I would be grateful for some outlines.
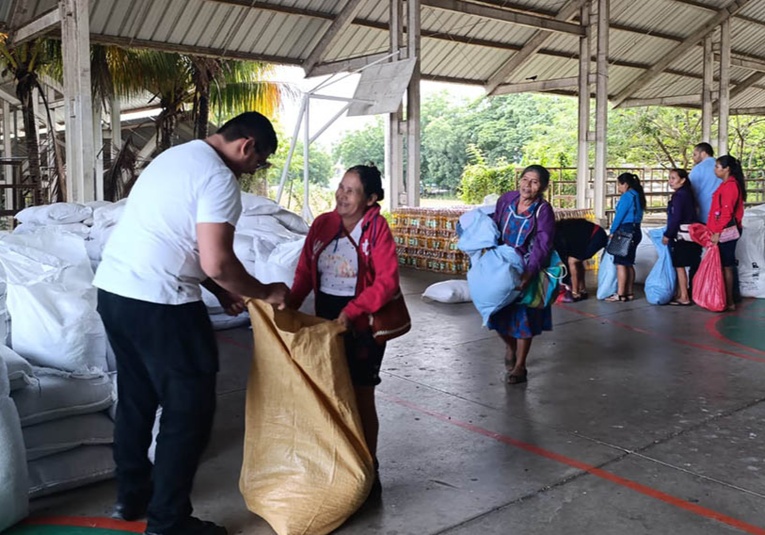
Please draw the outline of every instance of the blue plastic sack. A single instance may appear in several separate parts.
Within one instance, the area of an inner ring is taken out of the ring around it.
[[[658,254],[658,258],[646,279],[644,287],[647,301],[651,304],[656,305],[663,305],[669,303],[674,295],[677,282],[677,274],[672,262],[668,246],[663,244],[662,240],[666,227],[649,229],[648,234],[656,249]]]
[[[599,263],[598,274],[598,285],[596,297],[600,300],[604,300],[610,296],[617,293],[618,288],[618,284],[616,267],[613,261],[613,256],[604,250]]]
[[[491,315],[516,300],[520,293],[519,287],[523,268],[523,263],[522,259],[515,249],[507,245],[501,245],[487,250],[482,255],[478,252],[475,260],[471,260],[471,266],[467,274],[468,285],[472,301],[482,317],[484,326],[486,325]]]
[[[459,237],[457,248],[467,254],[470,258],[472,263],[476,262],[480,256],[482,250],[495,247],[498,245],[500,234],[496,224],[487,211],[487,207],[480,207],[466,213],[461,216],[457,226],[457,233]]]

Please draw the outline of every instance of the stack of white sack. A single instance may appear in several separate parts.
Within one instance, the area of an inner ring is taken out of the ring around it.
[[[21,426],[16,406],[9,396],[10,391],[12,386],[17,386],[18,375],[15,365],[12,371],[13,385],[9,380],[9,369],[3,356],[2,346],[0,346],[0,533],[27,516],[28,510],[28,493],[29,489],[28,476]]]
[[[23,432],[29,476],[28,493],[34,497],[88,483],[112,476],[114,469],[112,457],[113,423],[105,412],[114,404],[115,392],[108,370],[105,330],[96,309],[96,291],[92,284],[93,274],[82,238],[46,226],[28,234],[3,236],[0,240],[0,257],[7,293],[7,309],[10,316],[11,348],[2,346],[3,362],[13,362],[11,399],[15,402]]]
[[[31,234],[6,236],[0,240],[0,263],[5,271],[7,290],[7,309],[11,319],[11,341],[13,349],[35,364],[72,372],[95,368],[106,371],[106,337],[103,325],[96,309],[96,289],[92,286],[93,272],[81,238],[70,234],[62,234],[48,228],[43,228]]]
[[[249,273],[264,283],[282,282],[291,287],[299,258],[309,226],[300,216],[283,208],[273,200],[248,193],[242,193],[242,214],[236,226],[234,241],[234,252]],[[203,297],[215,328],[220,330],[250,323],[247,311],[236,317],[231,317],[226,315],[213,295],[203,289]]]
[[[104,247],[115,226],[119,220],[124,210],[127,199],[114,203],[110,203],[106,201],[97,201],[98,205],[94,206],[93,210],[92,225],[89,236],[85,243],[88,256],[91,261],[91,265],[94,271],[100,263]]]
[[[740,294],[745,297],[765,298],[765,204],[745,210],[743,221],[743,229],[736,247],[736,256],[738,263],[738,275]]]
[[[13,234],[26,234],[34,232],[41,227],[49,227],[59,232],[69,232],[86,239],[90,233],[90,225],[92,224],[93,206],[75,203],[60,203],[47,205],[28,207],[16,214],[15,218],[20,224],[14,229]]]

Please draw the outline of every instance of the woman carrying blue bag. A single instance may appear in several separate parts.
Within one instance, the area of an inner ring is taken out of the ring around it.
[[[686,272],[686,267],[690,268],[691,273],[695,273],[699,265],[701,257],[701,246],[693,241],[677,240],[681,225],[698,222],[697,206],[688,174],[684,169],[672,169],[669,174],[669,184],[673,192],[667,208],[667,226],[661,243],[669,246],[672,263],[676,270],[677,276],[677,282],[675,296],[668,304],[676,306],[691,306],[692,302],[689,293],[689,278]]]
[[[604,300],[612,302],[625,302],[634,300],[635,260],[636,249],[642,238],[641,224],[646,203],[645,195],[637,175],[630,173],[623,173],[617,177],[617,189],[621,196],[617,204],[615,216],[610,230],[611,236],[611,241],[605,250],[614,255],[614,263],[617,268],[618,289],[616,293]],[[626,236],[629,236],[629,245],[622,254],[618,254],[612,247],[614,241]]]
[[[549,262],[554,243],[555,223],[553,210],[550,204],[542,197],[549,184],[549,171],[541,165],[532,165],[523,170],[517,191],[506,192],[498,200],[493,217],[501,233],[500,242],[515,248],[524,260],[524,267],[520,288],[524,290]],[[507,384],[518,384],[527,382],[526,362],[533,338],[546,330],[552,330],[552,320],[551,307],[533,308],[520,304],[516,301],[493,314],[488,323],[489,328],[496,331],[506,344],[505,362]]]

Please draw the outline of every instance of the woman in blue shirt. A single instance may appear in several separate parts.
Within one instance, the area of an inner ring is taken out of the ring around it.
[[[645,195],[638,176],[631,173],[623,173],[617,177],[617,189],[621,195],[617,204],[615,216],[610,229],[611,236],[618,230],[632,234],[632,241],[626,256],[614,256],[614,263],[617,267],[617,273],[618,289],[617,293],[607,298],[606,301],[632,301],[634,297],[634,289],[635,271],[634,266],[636,249],[642,238],[641,224],[646,203]]]

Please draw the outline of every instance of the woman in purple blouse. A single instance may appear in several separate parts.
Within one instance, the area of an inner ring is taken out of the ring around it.
[[[548,265],[554,242],[555,223],[553,210],[550,204],[542,197],[549,184],[549,171],[541,165],[532,165],[523,170],[517,191],[506,192],[498,200],[493,218],[501,232],[502,242],[515,248],[524,260],[525,268],[521,278],[521,289],[525,289],[533,278]],[[546,330],[552,330],[552,318],[550,306],[540,309],[513,303],[493,314],[489,320],[488,327],[498,333],[506,345],[505,360],[507,384],[518,384],[527,382],[526,361],[533,338]]]
[[[690,268],[692,275],[696,270],[700,262],[701,252],[701,246],[693,241],[677,240],[680,225],[694,223],[698,220],[696,203],[688,174],[684,169],[672,169],[669,174],[669,185],[674,192],[670,199],[667,210],[667,226],[662,240],[664,244],[669,246],[671,258],[677,273],[677,285],[675,296],[668,304],[678,306],[688,306],[692,304],[689,293],[689,278],[686,272],[686,267]]]

